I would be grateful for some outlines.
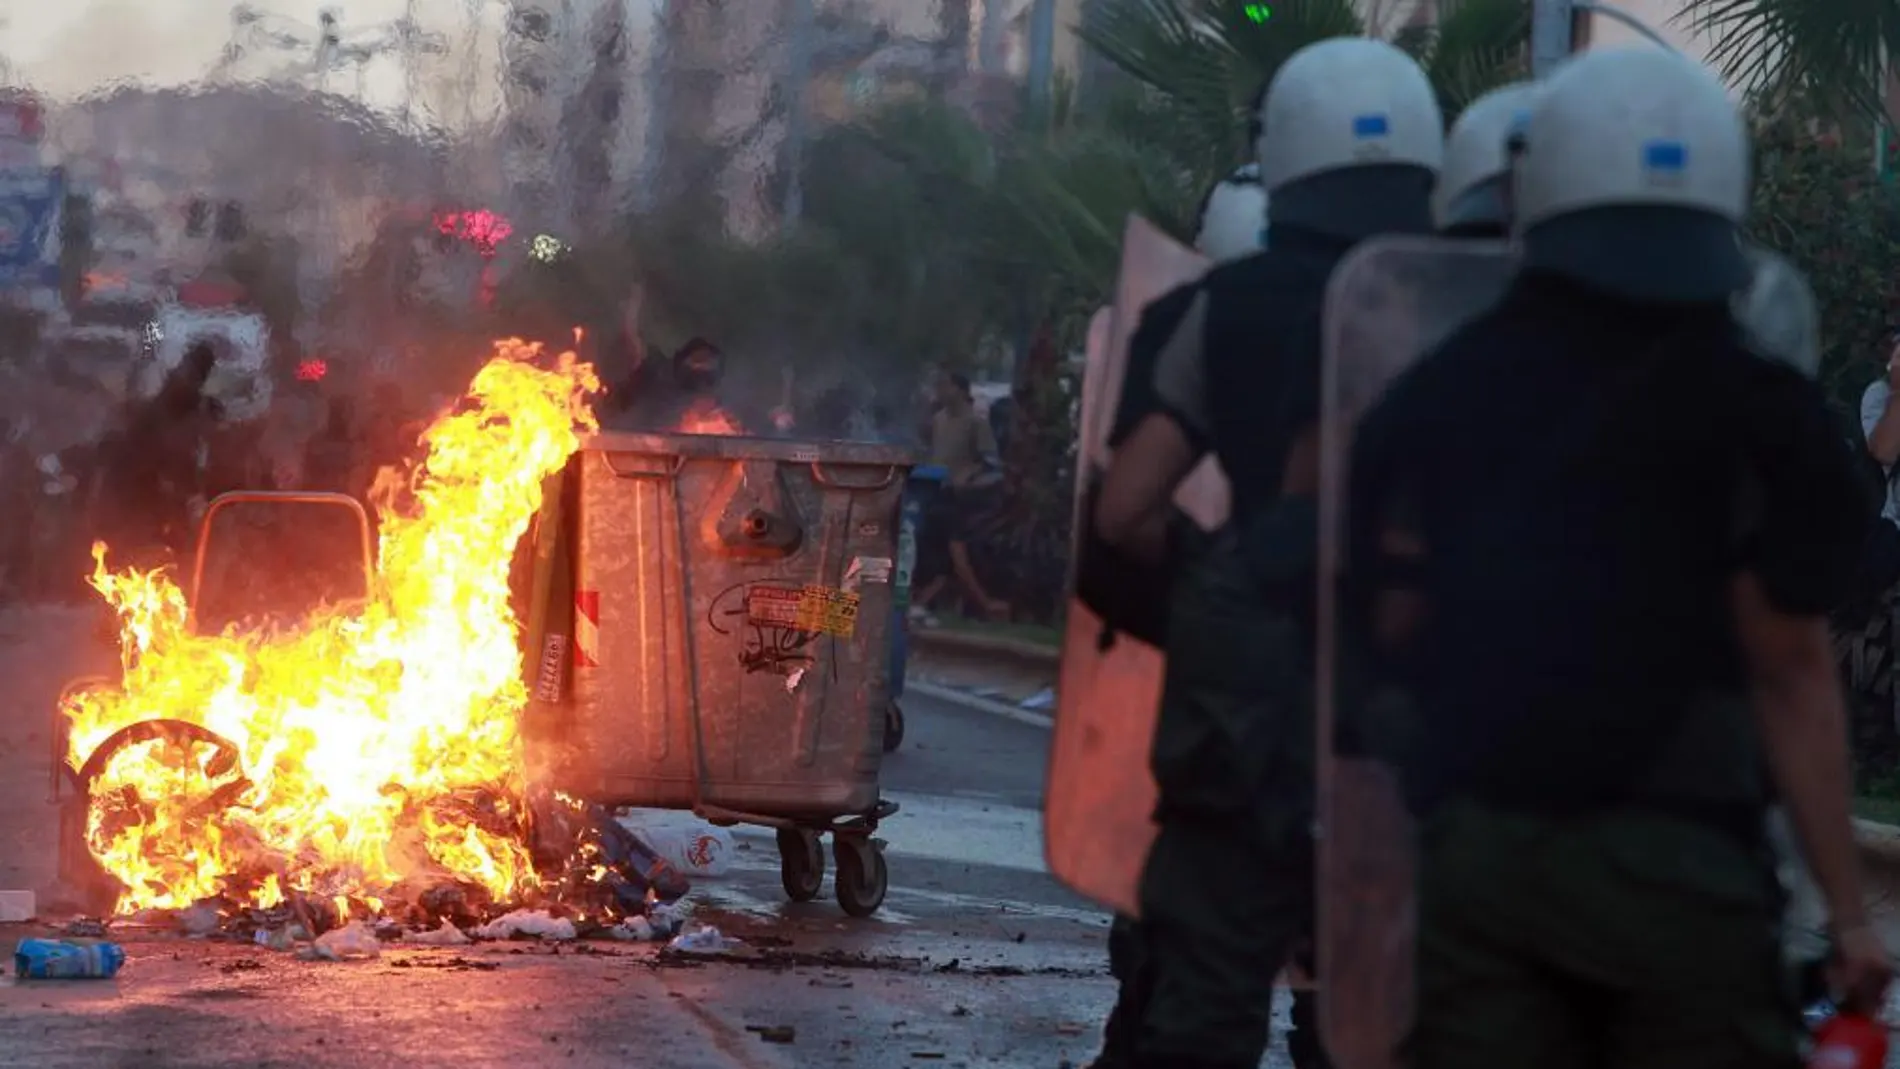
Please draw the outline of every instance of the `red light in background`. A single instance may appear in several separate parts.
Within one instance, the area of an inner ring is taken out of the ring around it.
[[[321,359],[308,359],[299,363],[296,372],[296,376],[299,381],[310,382],[320,381],[327,375],[328,369],[327,362]]]
[[[512,224],[502,215],[483,209],[464,212],[443,212],[434,214],[433,221],[438,233],[468,242],[485,258],[493,257],[497,249],[513,232]]]

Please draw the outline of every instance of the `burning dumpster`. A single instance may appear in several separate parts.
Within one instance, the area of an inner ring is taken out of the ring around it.
[[[851,915],[867,916],[882,903],[888,876],[874,829],[897,808],[879,797],[899,502],[912,458],[897,447],[845,442],[804,443],[725,436],[607,433],[588,440],[568,468],[566,536],[572,564],[543,571],[555,577],[538,600],[551,605],[571,579],[571,684],[535,737],[552,741],[546,762],[556,788],[601,804],[692,810],[718,823],[776,827],[785,890],[797,902],[817,897],[825,867],[820,835],[832,834],[839,904]]]

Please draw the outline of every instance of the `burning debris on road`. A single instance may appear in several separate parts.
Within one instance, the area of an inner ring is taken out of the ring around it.
[[[123,673],[116,685],[81,689],[67,695],[68,762],[86,792],[85,844],[116,892],[115,915],[163,915],[189,928],[277,945],[365,925],[378,936],[476,928],[532,908],[582,934],[608,931],[686,893],[687,881],[604,808],[528,787],[518,720],[527,700],[508,575],[515,548],[541,504],[544,479],[560,470],[596,423],[589,403],[600,383],[576,356],[508,340],[474,379],[463,404],[438,418],[423,436],[424,460],[384,471],[372,496],[380,524],[376,576],[362,602],[323,606],[293,625],[237,625],[215,635],[195,630],[186,595],[165,572],[109,571],[102,545],[92,583],[118,616]]]

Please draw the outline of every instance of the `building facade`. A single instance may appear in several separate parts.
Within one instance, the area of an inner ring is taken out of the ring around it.
[[[814,126],[847,120],[877,102],[908,91],[946,93],[958,99],[1011,99],[1031,68],[1035,0],[540,0],[511,0],[504,39],[506,172],[516,190],[516,214],[546,210],[545,228],[570,230],[605,212],[712,195],[721,202],[727,231],[754,240],[776,231],[789,204],[778,175],[788,169]],[[1044,0],[1053,3],[1055,70],[1078,74],[1083,52],[1077,34],[1084,0]]]

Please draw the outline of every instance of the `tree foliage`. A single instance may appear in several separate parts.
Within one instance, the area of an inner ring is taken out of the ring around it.
[[[1688,26],[1713,41],[1709,59],[1727,81],[1766,111],[1777,111],[1795,99],[1835,115],[1883,116],[1883,79],[1887,56],[1900,54],[1900,6],[1889,0],[1692,0],[1680,17]]]
[[[1837,401],[1849,407],[1886,357],[1876,347],[1900,302],[1900,193],[1876,177],[1870,150],[1859,150],[1833,136],[1816,137],[1805,123],[1786,119],[1760,123],[1755,133],[1756,180],[1750,226],[1754,239],[1787,257],[1805,272],[1820,304],[1823,355],[1822,380]]]

